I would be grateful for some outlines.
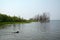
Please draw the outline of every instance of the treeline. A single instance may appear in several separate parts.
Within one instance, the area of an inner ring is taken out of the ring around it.
[[[13,17],[3,14],[0,13],[0,22],[27,22],[27,20],[19,17],[13,16]]]
[[[49,22],[50,20],[50,16],[46,13],[41,14],[43,15],[37,15],[33,18],[29,19],[31,20],[34,20],[40,22]]]

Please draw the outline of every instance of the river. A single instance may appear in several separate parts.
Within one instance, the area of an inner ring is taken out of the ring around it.
[[[12,24],[2,25],[5,26],[1,29],[0,30],[0,40],[60,40],[60,21],[50,21],[49,23],[45,23],[35,22],[22,24]],[[18,33],[14,33],[14,32],[18,31],[20,32]]]

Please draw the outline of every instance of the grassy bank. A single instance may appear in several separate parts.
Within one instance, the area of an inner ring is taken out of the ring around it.
[[[28,21],[26,22],[0,22],[0,27],[1,25],[10,24],[18,24],[27,23],[31,23]]]

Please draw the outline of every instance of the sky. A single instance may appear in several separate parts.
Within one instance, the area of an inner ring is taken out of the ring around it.
[[[10,15],[10,16],[14,16],[14,15],[19,17],[19,16],[24,18],[27,19],[31,18],[38,14],[40,15],[45,12],[49,13],[50,15],[50,19],[53,20],[60,20],[60,0],[0,0],[0,13]]]

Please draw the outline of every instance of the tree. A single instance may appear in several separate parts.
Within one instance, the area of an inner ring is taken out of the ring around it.
[[[47,13],[43,13],[42,15],[37,15],[33,18],[31,19],[41,22],[46,22],[50,20],[49,14],[48,16]]]

